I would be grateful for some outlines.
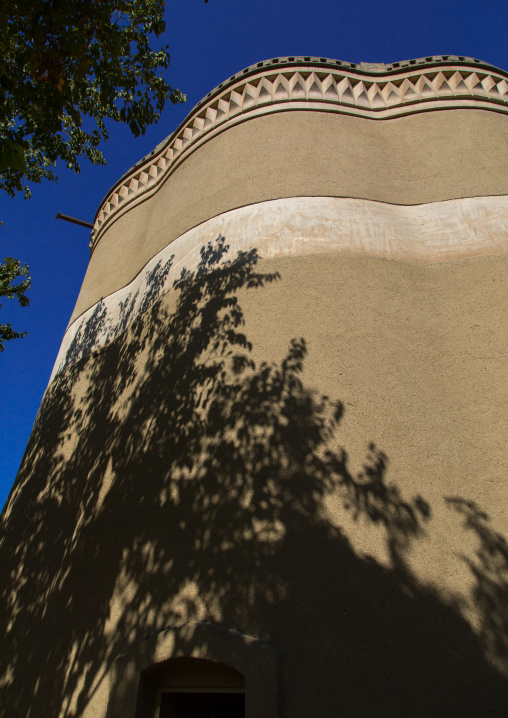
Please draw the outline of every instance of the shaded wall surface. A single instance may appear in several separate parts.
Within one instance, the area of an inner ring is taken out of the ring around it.
[[[229,666],[244,677],[246,716],[505,716],[508,706],[508,579],[506,456],[508,370],[505,334],[508,279],[506,176],[494,155],[474,154],[486,136],[467,134],[468,123],[492,128],[491,143],[506,143],[508,119],[498,108],[463,106],[460,94],[443,107],[383,119],[340,114],[345,98],[337,97],[337,114],[314,107],[245,118],[189,153],[159,189],[104,225],[14,487],[2,516],[0,594],[2,601],[1,714],[8,716],[152,716],[155,693],[170,675],[173,658],[200,658]],[[240,200],[217,191],[217,207],[193,218],[200,194],[189,199],[189,223],[181,226],[167,195],[193,163],[213,166],[213,151],[221,178],[239,134],[294,132],[295,154],[311,169],[284,180],[286,153],[252,154],[252,183],[246,163]],[[403,127],[429,165],[409,157],[403,165],[415,192],[401,188],[396,159],[365,169],[366,148],[388,151],[379,138]],[[338,125],[350,131],[350,173],[337,151],[313,166],[311,150],[336,141]],[[422,64],[423,77],[456,76],[442,60]],[[385,91],[392,70],[378,66],[373,80]],[[123,241],[131,260],[115,274],[116,258]],[[306,82],[321,66],[302,61],[299,72]],[[204,116],[219,96],[211,94],[196,111]],[[352,87],[363,70],[343,68]],[[461,174],[456,147],[472,171]],[[430,170],[440,179],[432,189],[426,177]],[[264,64],[256,88],[272,70]],[[292,189],[276,192],[277,177]],[[245,80],[255,85],[255,70]]]

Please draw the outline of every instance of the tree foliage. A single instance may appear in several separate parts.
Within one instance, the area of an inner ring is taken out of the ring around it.
[[[16,0],[3,0],[0,9],[0,187],[12,195],[24,189],[30,193],[23,181],[38,182],[44,179],[56,180],[54,168],[59,159],[75,172],[80,172],[79,158],[84,156],[94,164],[106,164],[98,145],[108,138],[107,119],[127,124],[135,136],[145,132],[145,128],[158,120],[168,98],[174,103],[185,101],[183,93],[170,87],[160,73],[169,66],[168,45],[155,50],[150,47],[150,35],[158,36],[165,31],[164,2],[159,0],[33,0],[29,3]]]
[[[84,157],[94,164],[106,164],[99,145],[108,139],[108,119],[126,124],[135,136],[143,134],[148,126],[157,122],[168,98],[174,104],[186,100],[181,91],[170,87],[160,73],[169,66],[170,58],[167,45],[155,50],[150,45],[150,36],[158,37],[165,31],[164,0],[2,0],[0,7],[0,189],[12,196],[21,191],[30,196],[29,183],[39,183],[44,179],[56,181],[56,162],[61,161],[76,173],[80,171],[80,158]],[[1,296],[17,297],[23,307],[29,303],[24,293],[30,285],[28,267],[8,257],[0,266]],[[14,332],[8,324],[0,326],[0,350],[4,340],[20,337],[27,333]],[[18,276],[27,277],[18,285],[11,283]]]
[[[27,265],[21,265],[20,261],[7,257],[0,266],[0,297],[5,297],[9,299],[17,299],[20,305],[24,307],[29,305],[29,300],[26,296],[26,291],[30,288],[31,280]],[[4,352],[4,341],[26,336],[27,332],[18,332],[14,331],[9,323],[5,324],[0,324],[0,351]],[[16,283],[17,278],[21,278],[20,282]]]

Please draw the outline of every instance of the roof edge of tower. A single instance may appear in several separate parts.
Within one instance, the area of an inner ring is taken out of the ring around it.
[[[142,195],[144,199],[153,194],[188,154],[212,136],[251,116],[290,109],[326,110],[376,119],[384,119],[437,109],[476,108],[508,113],[508,72],[478,59],[455,55],[436,55],[386,64],[365,62],[355,63],[320,57],[294,56],[274,58],[251,65],[221,83],[198,102],[179,126],[166,138],[122,175],[105,197],[96,214],[90,245],[91,253],[109,224],[130,208],[135,200]]]

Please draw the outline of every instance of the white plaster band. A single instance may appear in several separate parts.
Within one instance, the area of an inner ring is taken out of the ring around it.
[[[186,232],[159,252],[127,286],[102,299],[76,319],[67,329],[56,361],[51,380],[63,369],[113,340],[139,315],[170,289],[184,267],[191,272],[199,265],[201,247],[223,235],[230,249],[226,258],[231,259],[241,250],[256,249],[261,258],[323,254],[359,255],[415,262],[435,263],[487,255],[508,254],[508,195],[458,199],[419,205],[404,206],[351,198],[317,197],[298,197],[267,201],[232,210],[210,219]]]
[[[282,67],[274,63],[244,77],[240,74],[224,87],[220,86],[195,108],[181,126],[147,158],[139,163],[118,182],[108,195],[97,212],[91,239],[92,251],[109,224],[148,196],[155,193],[186,156],[210,138],[240,122],[261,115],[290,110],[308,110],[334,112],[381,120],[430,110],[472,108],[508,113],[508,84],[506,76],[493,68],[450,63],[443,67],[425,66],[403,67],[398,71],[365,73],[342,67],[323,67],[321,63],[315,64],[309,59],[300,66]]]

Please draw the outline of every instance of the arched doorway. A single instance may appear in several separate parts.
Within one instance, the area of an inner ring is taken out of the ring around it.
[[[136,712],[136,718],[203,718],[245,718],[245,678],[240,672],[222,663],[206,659],[177,657],[155,664],[144,670],[141,675]]]

